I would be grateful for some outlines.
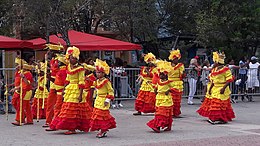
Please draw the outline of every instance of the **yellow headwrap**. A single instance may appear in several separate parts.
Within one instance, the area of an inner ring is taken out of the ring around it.
[[[39,74],[41,70],[42,71],[44,72],[45,70],[45,63],[41,62],[40,61],[38,65],[36,65],[35,69],[36,69]]]
[[[156,63],[159,72],[162,73],[168,74],[169,71],[170,73],[171,67],[171,62],[168,62],[166,61],[161,60],[157,62],[157,65]]]
[[[213,61],[217,63],[224,64],[225,62],[224,63],[225,59],[225,55],[224,52],[220,53],[216,52],[213,52]]]
[[[22,67],[24,69],[31,70],[35,67],[33,65],[25,64],[23,64]]]
[[[22,64],[26,64],[28,63],[24,60],[17,57],[15,59],[15,64],[17,64],[21,66],[21,62]]]
[[[103,72],[108,75],[110,71],[110,68],[106,62],[98,59],[96,59],[95,66],[97,71]]]
[[[68,47],[67,51],[66,52],[66,57],[68,60],[70,55],[71,55],[79,60],[80,51],[79,48],[78,48],[74,46],[72,47]]]
[[[175,60],[173,59],[178,58],[178,61],[181,57],[181,54],[179,49],[171,51],[169,57],[168,56],[169,60]]]
[[[149,62],[153,63],[157,60],[156,59],[155,55],[151,54],[153,53],[149,53],[144,56],[144,61],[147,63],[151,63]]]
[[[64,54],[56,54],[56,59],[61,62],[65,64],[66,65],[70,64],[69,63]]]
[[[58,51],[62,50],[64,47],[61,45],[47,44],[45,45],[48,47],[45,47],[50,49],[48,50],[53,50]]]

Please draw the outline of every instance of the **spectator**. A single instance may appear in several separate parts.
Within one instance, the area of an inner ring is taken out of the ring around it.
[[[245,60],[246,60],[243,56],[239,62],[240,69],[239,70],[239,74],[238,78],[242,80],[241,81],[239,85],[240,93],[242,96],[241,100],[243,101],[244,99],[244,94],[246,89],[246,85],[245,83],[247,79],[247,67],[249,63],[249,61],[246,62]]]
[[[189,67],[188,76],[187,74],[188,78],[189,86],[189,91],[188,104],[191,105],[193,104],[193,100],[192,102],[195,93],[196,91],[196,85],[198,78],[198,73],[201,69],[201,68],[198,64],[197,59],[193,58],[194,59],[191,59]]]
[[[233,59],[229,59],[228,62],[227,67],[228,65],[228,67],[231,71],[232,75],[236,78],[235,79],[237,78],[235,74],[235,70],[241,69],[239,68],[241,67],[234,65],[234,61]],[[238,87],[236,86],[239,86],[234,83],[236,82],[232,83],[231,82],[230,86],[232,94],[239,94],[238,93]],[[231,101],[232,103],[236,103],[238,99],[238,96],[236,95],[235,96],[231,96]]]
[[[201,76],[200,81],[202,82],[203,88],[203,95],[205,95],[207,90],[208,78],[209,74],[211,69],[210,64],[208,60],[205,60],[203,63],[202,73]],[[204,97],[203,96],[202,103],[204,101]]]
[[[124,61],[123,63],[123,67],[126,68],[134,68],[130,65],[129,65],[127,61]]]
[[[125,73],[125,69],[123,67],[123,63],[122,59],[118,58],[115,58],[115,65],[112,69],[114,77],[114,82],[113,86],[114,84],[115,97],[117,98],[121,98],[121,83],[120,79],[121,81],[121,75],[122,77]],[[115,108],[115,107],[120,108],[118,107],[123,107],[122,102],[121,104],[121,100],[117,100],[117,105],[114,100],[113,104],[112,102],[112,107]]]
[[[257,58],[254,56],[251,57],[251,62],[249,64],[249,69],[247,74],[248,78],[247,81],[248,93],[253,93],[255,89],[255,87],[259,87],[259,82],[258,78],[259,74],[258,74],[260,66],[260,65],[257,61],[258,58]],[[250,102],[254,101],[252,99],[252,95],[247,95],[247,98],[249,102]]]

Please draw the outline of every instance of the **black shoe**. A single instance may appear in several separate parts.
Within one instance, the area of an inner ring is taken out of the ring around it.
[[[9,114],[15,114],[17,112],[12,111],[8,111]]]
[[[210,124],[215,125],[216,124],[215,121],[213,121],[209,119],[207,120]]]
[[[5,113],[5,111],[1,110],[0,109],[0,114],[4,115]]]
[[[241,96],[241,101],[244,101],[244,96]]]
[[[215,124],[226,124],[228,122],[223,121],[219,121]]]

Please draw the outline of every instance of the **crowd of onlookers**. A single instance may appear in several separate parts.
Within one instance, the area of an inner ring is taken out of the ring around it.
[[[231,71],[234,77],[234,82],[230,84],[230,87],[232,92],[232,96],[231,100],[234,104],[238,101],[238,97],[241,96],[241,100],[243,101],[246,99],[250,102],[254,101],[253,100],[252,96],[254,92],[255,93],[259,86],[259,71],[260,65],[258,62],[258,58],[254,56],[253,56],[249,59],[243,58],[239,61],[238,65],[235,65],[235,63],[233,59],[229,59],[226,65]],[[198,57],[196,57],[192,59],[191,58],[189,67],[187,70],[187,75],[189,86],[189,92],[188,103],[192,104],[192,100],[194,95],[195,95],[197,87],[198,84],[202,84],[203,88],[203,95],[205,95],[206,87],[209,80],[208,79],[208,75],[209,75],[212,68],[208,60],[204,60],[203,64],[201,66],[198,62]]]

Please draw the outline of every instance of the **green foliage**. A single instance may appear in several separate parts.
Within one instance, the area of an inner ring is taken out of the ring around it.
[[[245,52],[250,55],[255,53],[259,46],[260,0],[232,0],[228,1],[224,0],[106,0],[14,0],[0,0],[0,33],[6,35],[12,35],[13,26],[21,22],[22,30],[23,37],[28,39],[40,36],[44,37],[50,33],[61,33],[65,41],[70,44],[66,33],[68,29],[73,29],[87,32],[96,33],[98,28],[101,27],[108,31],[117,32],[122,40],[145,42],[148,50],[156,53],[163,52],[158,50],[166,46],[168,50],[173,43],[162,43],[157,39],[159,34],[187,35],[185,36],[195,35],[197,39],[192,42],[185,41],[178,44],[177,47],[181,47],[181,49],[186,49],[197,43],[206,48],[214,48],[217,50],[220,48],[230,55],[240,59],[239,55],[245,55],[242,53],[236,54],[238,56],[233,55],[237,52]]]

